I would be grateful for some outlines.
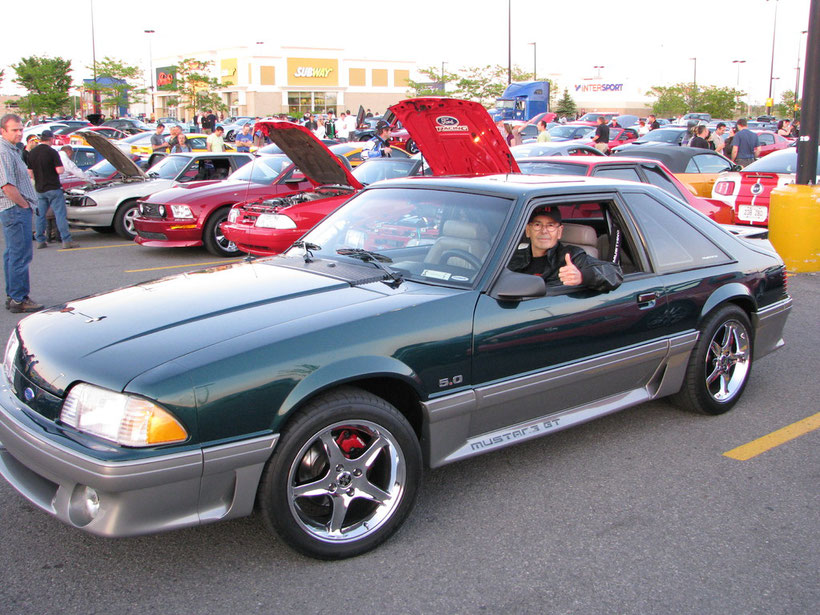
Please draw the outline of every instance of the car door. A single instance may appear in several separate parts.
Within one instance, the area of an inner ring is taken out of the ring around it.
[[[473,380],[476,386],[477,408],[471,420],[471,435],[484,434],[504,427],[610,399],[634,396],[641,399],[648,398],[647,386],[666,357],[668,346],[659,327],[664,320],[665,298],[662,281],[648,268],[646,258],[634,236],[634,227],[621,212],[618,197],[592,195],[548,203],[560,206],[565,219],[564,226],[574,222],[591,225],[619,248],[603,249],[605,258],[616,252],[630,262],[621,286],[609,292],[597,292],[580,288],[554,287],[548,289],[546,296],[515,301],[494,298],[492,290],[478,299],[474,320]],[[592,204],[598,204],[598,218],[588,216]],[[518,221],[523,234],[526,219]],[[573,218],[572,211],[584,212]]]

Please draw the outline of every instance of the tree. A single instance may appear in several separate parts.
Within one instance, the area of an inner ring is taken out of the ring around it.
[[[795,105],[800,103],[799,101],[795,101],[795,92],[792,90],[787,90],[781,93],[781,102],[775,106],[775,115],[782,118],[787,117],[794,117],[796,112]]]
[[[446,84],[455,80],[458,76],[450,72],[442,74],[439,68],[431,67],[418,70],[423,75],[428,77],[429,81],[408,81],[408,97],[441,96],[446,96]]]
[[[461,71],[461,75],[456,84],[456,90],[452,95],[475,101],[487,106],[491,104],[502,94],[506,83],[502,82],[499,70],[500,66],[487,65],[482,67],[470,67]]]
[[[699,102],[697,111],[707,112],[714,118],[729,118],[735,116],[738,112],[742,112],[743,104],[741,100],[745,92],[729,87],[708,86],[703,88],[699,95]]]
[[[191,58],[185,58],[175,67],[177,86],[177,90],[185,108],[193,112],[204,109],[209,109],[219,111],[227,111],[227,106],[223,103],[219,94],[213,91],[220,87],[219,82],[207,74],[207,70],[214,63],[210,61],[202,61]]]
[[[688,107],[684,92],[678,85],[675,86],[653,86],[645,95],[656,98],[655,102],[652,105],[652,113],[658,117],[669,117],[685,113]]]
[[[115,59],[106,56],[102,61],[97,62],[95,66],[90,68],[97,76],[97,83],[92,83],[88,88],[97,92],[103,107],[108,109],[111,116],[116,116],[119,107],[125,107],[134,102],[141,102],[145,100],[146,88],[136,86],[142,78],[142,70],[138,67],[129,65]]]
[[[66,109],[69,102],[68,90],[71,86],[71,61],[58,57],[54,58],[43,56],[33,56],[26,58],[21,58],[20,62],[12,65],[17,75],[12,81],[29,92],[20,102],[21,108],[26,108],[31,112],[38,114],[54,115]]]
[[[562,97],[558,102],[555,108],[555,111],[559,116],[574,119],[577,112],[577,106],[574,100],[570,95],[567,88],[564,88],[564,92]]]

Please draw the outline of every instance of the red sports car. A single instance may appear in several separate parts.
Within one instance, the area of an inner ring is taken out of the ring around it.
[[[790,147],[793,141],[785,138],[770,130],[751,130],[758,135],[760,146],[760,152],[759,157],[763,157],[774,152]]]
[[[257,255],[272,255],[283,251],[362,186],[350,173],[343,169],[326,148],[304,127],[286,122],[263,122],[270,137],[317,186],[314,191],[264,200],[256,199],[234,205],[222,229],[225,237],[244,251]],[[519,172],[519,168],[486,111],[480,104],[455,99],[419,98],[405,101],[390,107],[422,151],[433,175],[482,175],[500,173]],[[395,227],[390,231],[405,242],[415,235],[418,240],[425,234],[422,228],[403,219],[398,215]],[[366,249],[368,245],[364,237],[351,237],[351,243]]]
[[[768,226],[770,193],[777,187],[794,183],[797,169],[797,149],[792,147],[771,154],[754,162],[740,171],[724,173],[718,176],[712,192],[713,199],[717,199],[726,203],[734,209],[736,224],[759,226]],[[820,180],[820,162],[818,162],[817,179]]]

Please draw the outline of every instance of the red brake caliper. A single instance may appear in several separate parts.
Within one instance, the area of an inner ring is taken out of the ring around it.
[[[345,455],[346,457],[351,458],[354,452],[365,448],[365,442],[355,433],[345,429],[336,437],[336,443]]]

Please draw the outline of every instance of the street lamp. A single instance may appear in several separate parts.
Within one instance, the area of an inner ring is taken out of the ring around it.
[[[536,42],[531,42],[527,44],[533,46],[533,81],[537,80],[536,57]]]
[[[150,85],[149,87],[151,102],[152,117],[155,117],[155,108],[154,87],[155,79],[153,74],[152,57],[152,39],[151,35],[155,33],[155,30],[151,29],[147,29],[143,32],[148,35],[149,53],[149,81]]]
[[[770,91],[770,97],[772,97],[773,107],[774,103],[775,90],[774,89],[774,81],[778,80],[781,78],[779,77],[773,77],[771,78]],[[771,115],[771,113],[768,114]]]
[[[447,63],[446,61],[442,61],[441,64],[441,88],[442,92],[446,91],[445,78],[445,70],[444,68]]]
[[[775,0],[775,10],[773,24],[772,49],[771,58],[769,89],[767,104],[767,115],[771,115],[772,109],[774,102],[773,100],[772,85],[774,77],[773,74],[774,58],[777,16],[778,0]]]
[[[606,67],[602,65],[595,65],[593,68],[597,71],[596,78],[600,79],[601,75],[600,70]]]
[[[736,87],[740,88],[739,87],[740,73],[740,68],[743,63],[746,63],[746,60],[733,60],[732,62],[733,64],[737,64],[737,82]]]
[[[99,93],[97,89],[96,52],[95,47],[94,11],[93,10],[93,0],[90,0],[91,23],[92,37],[92,54],[93,76],[94,84],[92,92],[93,96],[93,103],[92,108],[94,114],[101,114]]]
[[[794,93],[794,119],[795,121],[799,119],[799,100],[800,102],[799,94],[800,74],[801,70],[800,65],[800,59],[801,55],[800,52],[803,35],[807,35],[807,30],[803,30],[798,40],[798,51],[796,73],[796,79]]]
[[[695,57],[691,57],[693,58],[689,58],[689,60],[693,61],[694,65],[693,80],[693,86],[696,91],[697,87],[697,78],[696,80],[697,72],[697,58]]]

